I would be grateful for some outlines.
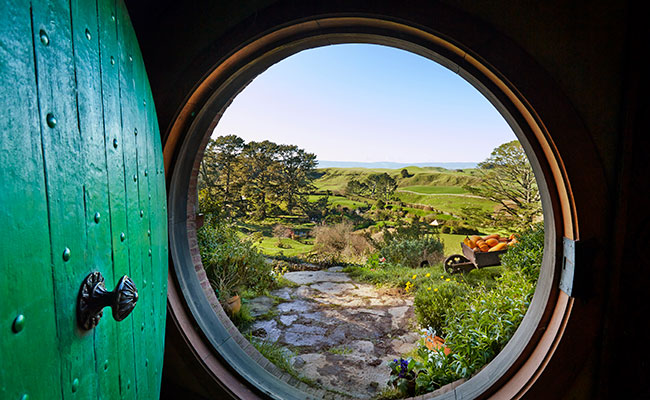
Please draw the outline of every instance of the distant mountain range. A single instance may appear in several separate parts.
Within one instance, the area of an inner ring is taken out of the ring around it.
[[[385,162],[365,162],[343,161],[338,161],[318,160],[318,168],[379,168],[394,169],[403,168],[411,166],[422,167],[440,167],[448,169],[461,169],[476,168],[478,163],[472,162],[435,162],[413,163]]]

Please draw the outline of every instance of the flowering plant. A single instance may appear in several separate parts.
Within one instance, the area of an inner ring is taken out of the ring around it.
[[[402,394],[410,396],[415,395],[415,381],[420,369],[424,368],[421,363],[416,361],[409,357],[406,359],[400,358],[399,360],[395,359],[389,363],[391,370],[391,374],[388,381],[388,385],[391,385],[397,388]]]

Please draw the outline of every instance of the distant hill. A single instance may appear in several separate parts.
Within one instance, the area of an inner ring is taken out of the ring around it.
[[[409,173],[408,178],[401,175],[401,168],[388,169],[386,168],[365,168],[361,167],[351,168],[337,168],[335,167],[318,169],[318,179],[314,180],[314,185],[320,190],[330,190],[336,193],[344,193],[347,183],[352,179],[361,180],[366,179],[368,175],[375,173],[387,173],[397,181],[398,187],[419,186],[429,186],[460,187],[477,183],[478,179],[475,169],[465,169],[461,172],[456,170],[439,167],[425,167],[407,166],[406,168]]]
[[[463,169],[476,168],[478,163],[472,162],[436,162],[414,163],[382,162],[365,162],[343,161],[338,161],[318,160],[318,168],[364,168],[375,169],[379,168],[386,169],[397,169],[411,166],[420,167],[440,167],[451,170],[456,169]]]

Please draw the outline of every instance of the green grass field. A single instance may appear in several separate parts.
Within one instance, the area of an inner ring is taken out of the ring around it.
[[[460,195],[437,195],[418,194],[403,192],[396,192],[395,195],[402,201],[406,203],[428,205],[436,209],[453,214],[460,215],[462,207],[479,207],[487,211],[493,211],[497,204],[489,200],[473,197],[468,197]]]
[[[321,176],[313,182],[319,192],[329,190],[338,194],[343,194],[348,182],[353,179],[360,180],[364,180],[368,175],[378,173],[386,173],[396,180],[399,188],[414,187],[421,187],[428,186],[449,188],[452,187],[461,188],[477,181],[476,170],[472,169],[468,169],[463,171],[449,170],[437,167],[405,167],[409,173],[409,177],[402,177],[401,173],[401,169],[377,169],[355,168],[326,168],[317,170]]]
[[[432,186],[416,185],[414,186],[410,186],[400,187],[396,190],[401,191],[408,191],[415,192],[423,194],[464,194],[468,193],[463,187],[455,186]]]
[[[255,241],[255,246],[265,255],[275,256],[281,254],[288,257],[303,255],[309,253],[315,247],[311,244],[305,244],[289,238],[282,238],[280,239],[272,237],[264,237],[259,241]],[[278,240],[283,247],[278,247]]]
[[[444,245],[444,253],[445,257],[454,254],[462,254],[461,245],[462,240],[466,237],[466,235],[450,234],[441,234],[439,235]]]
[[[346,207],[350,209],[356,209],[362,207],[368,207],[368,203],[351,200],[346,197],[338,195],[333,195],[328,197],[328,205],[331,207],[338,207],[336,206]],[[308,195],[308,201],[315,202],[319,199],[323,197],[322,195]]]

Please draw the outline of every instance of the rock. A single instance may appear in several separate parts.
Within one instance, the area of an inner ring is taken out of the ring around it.
[[[256,317],[266,314],[273,306],[275,302],[272,298],[264,296],[258,297],[249,301],[248,304],[251,316]]]
[[[373,352],[374,350],[374,345],[372,342],[368,341],[360,340],[358,340],[351,343],[350,347],[358,352],[362,353],[366,353],[368,354]]]
[[[403,328],[403,323],[406,317],[406,314],[409,308],[408,306],[403,306],[399,307],[394,307],[387,310],[392,317],[392,329],[398,329]]]
[[[274,320],[263,320],[261,321],[257,321],[252,325],[251,330],[252,334],[265,340],[271,342],[275,342],[280,338],[281,332],[277,327],[277,322]]]
[[[368,365],[374,367],[379,366],[382,362],[382,360],[380,359],[375,359],[373,360],[368,362]]]
[[[326,270],[288,272],[286,278],[301,285],[297,288],[281,288],[270,293],[286,301],[273,306],[273,298],[263,297],[250,301],[255,314],[262,315],[270,311],[278,314],[273,320],[254,322],[251,328],[253,335],[264,340],[292,348],[293,352],[288,349],[282,351],[299,374],[341,394],[334,397],[345,398],[344,393],[352,398],[367,399],[375,397],[384,386],[391,374],[386,360],[391,360],[415,348],[419,339],[419,333],[408,332],[410,319],[413,315],[412,300],[393,292],[380,291],[372,285],[356,283],[337,266]],[[331,348],[346,349],[342,352],[326,352]],[[390,340],[390,335],[403,334]]]
[[[289,326],[299,317],[297,315],[283,315],[279,318],[282,325]]]
[[[292,366],[295,368],[300,368],[306,364],[305,360],[300,356],[297,356],[293,358]]]
[[[312,303],[304,300],[296,300],[294,301],[282,303],[277,306],[278,311],[283,314],[294,313],[300,313],[310,311],[313,307]]]
[[[316,290],[329,295],[336,295],[340,296],[344,292],[355,288],[353,284],[345,283],[322,282],[311,285],[311,290]]]
[[[295,290],[295,297],[300,298],[306,299],[312,297],[314,292],[309,286],[301,286]]]
[[[352,279],[346,274],[323,271],[297,271],[295,272],[289,272],[284,274],[284,278],[300,285],[307,285],[319,282],[348,282]]]
[[[292,299],[291,294],[292,292],[290,288],[281,288],[270,292],[271,295],[275,296],[288,301]]]

